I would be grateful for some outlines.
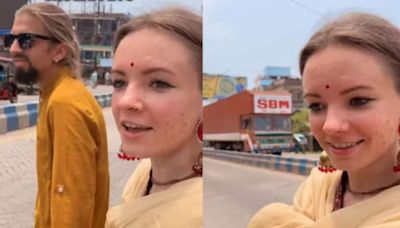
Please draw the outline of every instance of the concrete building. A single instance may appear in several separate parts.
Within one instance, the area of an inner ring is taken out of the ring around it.
[[[297,78],[292,78],[291,73],[289,67],[278,67],[268,66],[265,67],[262,75],[257,76],[255,83],[255,91],[285,91],[289,92],[292,96],[292,111],[294,112],[304,107],[303,96],[303,92],[301,79]]]
[[[284,78],[290,78],[291,74],[290,67],[284,67],[270,66],[266,66],[264,69],[262,74],[257,76],[255,82],[255,86],[256,84],[255,90],[260,91],[264,91],[269,87],[270,87],[275,80],[278,80]]]
[[[219,149],[223,149],[253,152],[281,154],[282,151],[290,151],[292,136],[290,119],[292,111],[291,94],[285,91],[250,91],[246,90],[208,105],[204,107],[204,145]]]
[[[115,33],[119,27],[130,19],[127,15],[119,13],[101,13],[81,14],[71,14],[71,18],[81,46],[81,60],[84,65],[92,66],[99,66],[102,59],[111,59],[113,50],[113,42],[115,38]],[[108,66],[100,66],[104,68]]]
[[[7,1],[6,5],[4,0],[2,4],[1,3],[0,14],[0,35],[9,33],[12,27],[15,11],[28,2],[27,0],[15,0],[11,1]],[[0,55],[3,56],[8,56],[8,52],[4,51],[4,48],[2,39],[0,39]]]
[[[272,85],[265,89],[268,91],[268,90],[277,91],[281,90],[288,91],[292,96],[292,112],[294,112],[304,107],[303,97],[303,93],[302,82],[300,78],[284,78],[273,81]]]

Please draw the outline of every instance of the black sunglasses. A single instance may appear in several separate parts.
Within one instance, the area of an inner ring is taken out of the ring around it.
[[[55,41],[57,42],[57,40],[51,37],[49,37],[41,35],[29,33],[22,33],[20,34],[15,35],[11,34],[8,34],[3,36],[3,43],[5,48],[8,49],[11,47],[16,38],[20,47],[20,48],[24,50],[29,49],[32,47],[32,43],[33,39],[39,39]]]

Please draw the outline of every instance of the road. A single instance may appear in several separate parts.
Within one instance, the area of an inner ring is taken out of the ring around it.
[[[36,137],[35,128],[29,128],[0,135],[0,225],[1,228],[22,228],[33,227],[33,213],[35,201],[36,188],[35,159],[35,139]],[[137,162],[120,161],[116,155],[120,144],[118,132],[114,124],[110,107],[102,110],[106,120],[108,139],[111,183],[110,196],[110,206],[118,204],[120,200],[120,196],[124,185],[130,176],[137,164]]]
[[[246,227],[249,221],[254,214],[265,205],[274,202],[282,202],[290,204],[293,196],[297,188],[305,179],[305,177],[293,174],[284,173],[258,168],[236,164],[204,157],[204,212],[204,227],[209,228],[219,228],[223,227],[236,228],[242,228]]]

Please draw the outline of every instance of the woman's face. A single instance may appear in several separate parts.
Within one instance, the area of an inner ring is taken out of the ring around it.
[[[169,33],[153,29],[142,29],[126,36],[120,43],[115,53],[113,63],[111,75],[114,89],[112,99],[112,111],[121,137],[123,150],[129,154],[142,158],[167,155],[185,149],[189,150],[197,143],[196,126],[201,117],[202,111],[202,98],[200,80],[201,74],[194,63],[194,59],[186,46]]]
[[[334,165],[341,170],[356,171],[386,162],[394,161],[397,152],[399,136],[398,129],[400,122],[400,99],[395,89],[394,81],[390,72],[382,60],[375,55],[359,49],[337,45],[331,45],[311,56],[307,62],[303,74],[303,84],[306,103],[310,110],[310,123],[312,132],[322,147],[329,155]],[[391,169],[391,165],[386,168]]]

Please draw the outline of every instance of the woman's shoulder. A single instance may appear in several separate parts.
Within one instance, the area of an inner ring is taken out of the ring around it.
[[[329,186],[336,185],[340,179],[342,175],[342,171],[338,170],[331,172],[322,172],[316,167],[312,169],[309,176],[308,176],[306,181],[308,181],[312,184],[318,186],[313,186],[316,188],[322,184]]]
[[[306,227],[313,223],[313,221],[320,215],[316,215],[316,211],[325,211],[325,209],[319,210],[318,207],[330,208],[327,206],[327,202],[333,201],[332,195],[334,192],[335,187],[340,179],[342,172],[340,171],[336,171],[329,173],[324,173],[319,171],[318,168],[313,168],[306,180],[302,183],[295,194],[293,201],[293,205],[288,205],[281,203],[275,203],[267,205],[257,212],[251,220],[248,227],[250,228],[273,227],[283,224],[287,224],[287,227]]]
[[[337,187],[341,181],[342,171],[337,170],[333,172],[327,173],[322,172],[317,168],[313,168],[310,174],[307,178],[298,189],[294,196],[293,201],[293,206],[296,211],[301,213],[307,216],[313,220],[315,220],[324,215],[331,212],[333,209],[334,203],[334,199]]]
[[[285,227],[307,227],[313,223],[311,219],[304,215],[295,211],[293,207],[282,203],[273,203],[265,206],[254,215],[249,224],[247,228],[260,228],[277,227],[281,227],[282,224],[285,224]]]

